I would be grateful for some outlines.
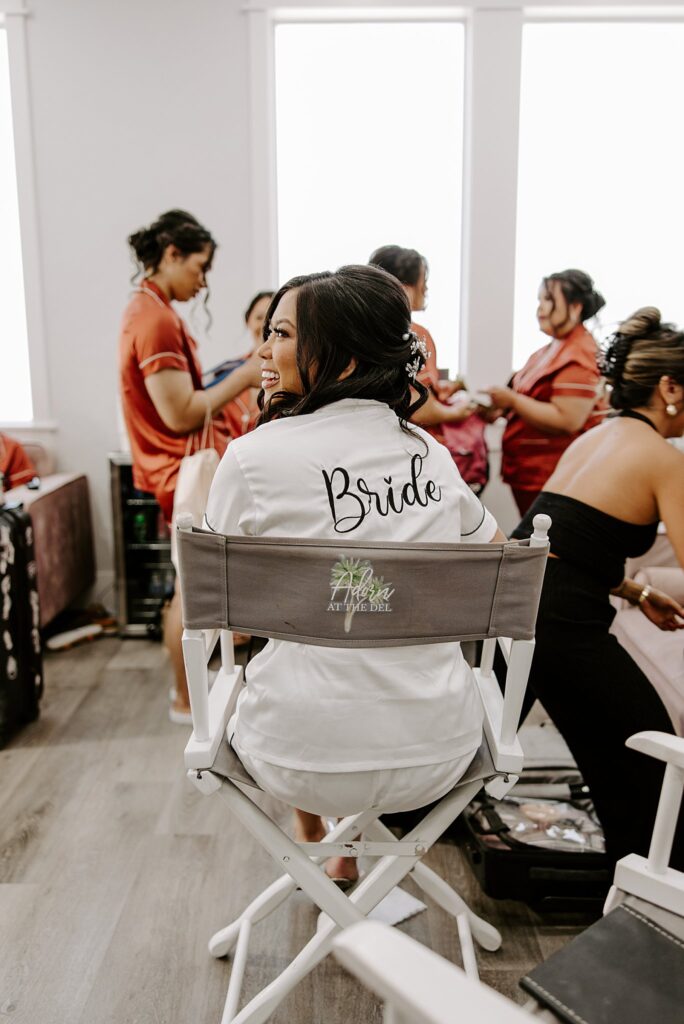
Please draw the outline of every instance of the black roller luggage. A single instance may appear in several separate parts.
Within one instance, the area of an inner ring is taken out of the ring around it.
[[[31,520],[20,505],[0,505],[0,748],[5,746],[15,732],[38,716],[40,699],[43,688],[43,677],[39,606]]]

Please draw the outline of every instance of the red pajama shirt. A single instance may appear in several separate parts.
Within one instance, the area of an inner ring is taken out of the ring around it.
[[[180,463],[186,452],[188,436],[170,430],[159,415],[145,386],[145,378],[164,369],[173,369],[191,374],[194,390],[202,390],[202,370],[196,353],[197,345],[162,291],[147,280],[142,288],[133,295],[124,313],[119,346],[120,380],[122,404],[133,460],[133,481],[137,488],[154,494],[168,523],[172,519],[174,494]],[[220,415],[213,423],[214,446],[220,455],[225,452],[227,428]]]
[[[36,475],[36,468],[21,444],[7,435],[0,433],[0,470],[4,477],[3,487],[6,491],[18,486],[26,484]]]
[[[581,430],[572,434],[552,435],[529,425],[514,410],[509,411],[502,443],[502,478],[515,490],[538,492],[552,474],[563,452],[580,434],[601,421],[603,404],[599,397],[600,376],[596,361],[597,350],[594,338],[582,325],[578,325],[565,339],[552,341],[532,355],[523,369],[514,376],[512,384],[513,390],[541,402],[550,403],[554,397],[586,398],[593,397],[596,403],[592,412]]]

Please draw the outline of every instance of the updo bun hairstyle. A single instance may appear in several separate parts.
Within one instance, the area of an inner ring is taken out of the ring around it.
[[[264,341],[270,337],[272,317],[283,295],[293,289],[297,289],[296,304],[297,366],[304,390],[303,396],[285,392],[275,394],[265,407],[263,391],[258,400],[262,410],[261,423],[280,417],[307,414],[333,402],[348,398],[375,400],[388,404],[406,430],[406,422],[427,399],[427,388],[416,378],[426,361],[425,346],[411,328],[409,303],[405,292],[394,276],[374,266],[352,265],[327,272],[292,278],[275,293],[267,312],[263,331]],[[354,369],[344,376],[352,362]]]
[[[391,244],[380,247],[373,252],[368,261],[370,265],[377,266],[398,279],[401,284],[409,286],[414,286],[418,284],[422,272],[428,273],[428,266],[426,258],[416,250]]]
[[[684,334],[671,323],[662,322],[660,309],[648,305],[639,309],[619,325],[618,329],[608,340],[599,360],[599,368],[610,388],[610,405],[617,410],[648,406],[654,389],[664,375],[684,385]]]
[[[179,209],[172,209],[162,214],[152,224],[133,233],[127,239],[134,260],[135,270],[130,283],[136,283],[141,276],[148,277],[154,274],[158,269],[166,247],[172,245],[185,256],[210,248],[209,260],[205,269],[210,270],[217,244],[209,231],[189,212]],[[208,327],[211,323],[211,316],[208,309],[209,288],[207,287],[204,297],[204,303]]]
[[[167,245],[174,245],[184,256],[201,251],[208,245],[211,250],[210,264],[216,248],[216,243],[209,231],[201,225],[193,215],[180,209],[173,209],[163,214],[149,226],[140,229],[129,236],[127,240],[136,262],[136,278],[143,269],[147,277],[157,271]]]
[[[543,285],[549,291],[549,282],[557,282],[568,306],[577,303],[581,304],[580,320],[583,323],[592,318],[605,306],[605,298],[595,289],[593,279],[586,273],[577,269],[568,269],[561,272],[553,273],[543,279]]]

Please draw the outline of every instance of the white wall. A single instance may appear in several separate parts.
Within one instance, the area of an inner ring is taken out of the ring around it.
[[[205,366],[233,349],[242,329],[241,310],[254,287],[262,284],[251,280],[247,25],[238,0],[30,0],[27,46],[33,120],[36,181],[51,415],[58,428],[53,440],[61,469],[85,471],[91,482],[98,569],[111,570],[112,561],[107,452],[117,447],[117,337],[131,272],[125,236],[172,205],[187,208],[209,227],[220,243],[211,280],[212,342],[202,351]]]

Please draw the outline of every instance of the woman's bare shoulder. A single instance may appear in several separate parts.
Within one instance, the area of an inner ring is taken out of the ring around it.
[[[672,455],[671,448],[659,434],[644,425],[630,420],[612,418],[584,433],[566,449],[553,474],[553,481],[561,485],[595,481],[608,482],[623,489],[626,481],[630,480],[638,487],[649,486],[649,478],[664,471],[664,464]]]
[[[662,438],[660,444],[656,444],[652,446],[653,465],[656,470],[664,469],[668,472],[678,474],[684,474],[684,443],[681,439],[677,439],[677,443],[671,443],[671,441]]]

